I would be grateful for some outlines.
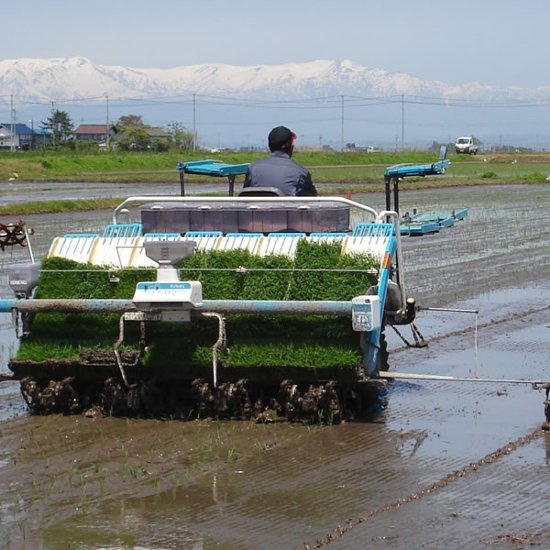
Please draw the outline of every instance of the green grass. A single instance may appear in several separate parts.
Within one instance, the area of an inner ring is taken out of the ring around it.
[[[17,204],[0,206],[0,215],[23,215],[36,214],[59,213],[108,209],[113,209],[121,203],[125,198],[103,198],[91,199],[69,200],[31,201]]]
[[[234,164],[250,162],[266,156],[268,152],[240,153],[209,153],[188,151],[161,153],[121,153],[62,151],[41,151],[18,153],[2,151],[0,155],[0,181],[7,181],[15,171],[23,181],[77,181],[88,182],[97,181],[120,182],[178,182],[178,175],[175,169],[176,162],[198,160],[208,158]],[[319,182],[364,183],[377,183],[382,181],[385,167],[399,163],[430,163],[437,159],[437,152],[389,152],[370,154],[362,152],[351,153],[298,151],[294,159],[311,170],[314,180]],[[452,163],[449,173],[457,177],[479,180],[488,169],[495,172],[498,178],[525,178],[540,174],[544,179],[550,172],[550,154],[542,153],[481,154],[473,156],[451,154],[449,158]],[[205,177],[185,175],[187,181],[205,181]]]

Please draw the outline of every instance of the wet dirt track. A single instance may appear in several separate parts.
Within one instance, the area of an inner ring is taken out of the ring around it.
[[[22,413],[13,388],[2,383],[0,435],[0,539],[5,548],[298,548],[322,546],[333,548],[550,548],[550,434],[541,431],[544,394],[520,385],[411,381],[391,383],[388,409],[372,422],[323,427],[284,424],[258,425],[245,422],[184,422],[49,416],[32,418]],[[549,240],[550,204],[545,185],[444,190],[402,194],[402,209],[437,211],[468,206],[470,216],[455,227],[427,237],[404,240],[409,291],[421,305],[479,309],[477,340],[474,315],[421,312],[416,324],[430,343],[429,348],[406,350],[398,336],[389,332],[391,370],[461,376],[550,379],[550,244]],[[48,220],[38,219],[37,250],[45,246]],[[2,342],[3,350],[14,346],[7,335]],[[3,317],[0,329],[9,323]]]

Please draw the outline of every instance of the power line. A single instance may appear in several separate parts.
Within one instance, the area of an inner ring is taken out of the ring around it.
[[[340,109],[343,100],[346,108],[363,107],[371,105],[394,104],[412,104],[432,106],[465,107],[473,108],[477,107],[494,109],[501,108],[525,108],[550,106],[550,97],[537,100],[481,99],[453,97],[439,97],[403,94],[383,96],[372,96],[340,95],[306,98],[270,99],[258,99],[246,97],[222,96],[194,93],[154,97],[117,97],[109,96],[111,105],[124,106],[128,105],[187,104],[191,105],[200,103],[224,106],[239,105],[249,107],[274,108],[288,108],[293,106],[297,108],[320,109]],[[104,105],[105,95],[80,98],[40,98],[29,96],[17,96],[11,95],[0,95],[0,99],[12,98],[20,105],[46,105],[52,102],[62,105],[76,104],[90,106],[94,104]]]

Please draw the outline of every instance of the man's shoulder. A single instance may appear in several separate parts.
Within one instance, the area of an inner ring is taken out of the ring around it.
[[[274,153],[270,158],[275,160],[276,162],[280,162],[294,167],[300,171],[307,172],[307,169],[302,166],[287,154],[280,154]]]
[[[273,166],[285,167],[290,168],[297,173],[309,174],[309,171],[286,154],[282,154],[278,152],[274,152],[271,156],[256,160],[250,164],[249,169],[259,168]]]
[[[269,162],[270,160],[271,162],[272,156],[268,157],[261,158],[250,163],[250,166],[254,166],[264,164]]]
[[[294,159],[288,158],[289,162],[294,166],[297,171],[305,175],[307,175],[309,174],[309,170],[300,164],[293,160]]]

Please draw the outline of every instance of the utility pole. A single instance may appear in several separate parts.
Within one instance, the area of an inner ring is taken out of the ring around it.
[[[54,148],[56,144],[56,139],[54,123],[55,101],[51,101],[52,111],[52,136],[53,144]]]
[[[35,143],[34,124],[34,119],[32,119],[30,120],[31,124],[31,142],[30,147],[31,151],[35,149]]]
[[[15,140],[16,136],[15,133],[16,129],[15,116],[15,111],[13,103],[13,95],[10,95],[10,102],[11,124],[11,132],[10,151],[13,152],[15,151]]]
[[[345,151],[344,150],[344,127],[345,113],[344,109],[345,109],[344,95],[341,95],[341,152]]]
[[[106,96],[106,147],[107,151],[110,151],[110,136],[109,117],[109,99],[107,94]]]
[[[402,94],[401,97],[401,150],[404,151],[404,142],[405,130],[404,113],[405,115],[404,106],[404,94]]]
[[[193,93],[193,152],[197,151],[196,150],[196,93]]]

